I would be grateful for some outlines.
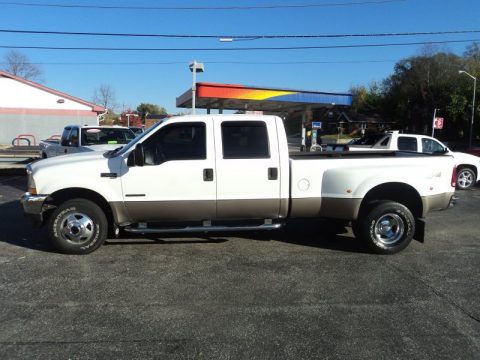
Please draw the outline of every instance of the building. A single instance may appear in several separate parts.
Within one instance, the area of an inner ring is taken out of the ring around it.
[[[97,125],[100,117],[105,112],[104,108],[89,102],[8,73],[0,70],[0,144],[5,145],[16,143],[15,139],[20,137],[24,139],[17,142],[22,145],[33,145],[41,140],[61,133],[64,126],[70,124],[82,124]]]

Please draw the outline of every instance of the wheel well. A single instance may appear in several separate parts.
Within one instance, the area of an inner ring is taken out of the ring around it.
[[[79,198],[89,200],[93,202],[99,206],[104,212],[107,218],[109,224],[113,224],[113,216],[111,208],[109,204],[104,197],[97,193],[91,190],[82,188],[67,188],[55,192],[49,196],[48,200],[48,204],[52,205],[57,206],[64,202],[68,200],[73,199]],[[51,214],[49,214],[45,217],[47,217]]]
[[[473,171],[475,175],[476,178],[478,178],[478,172],[476,167],[472,165],[468,164],[460,164],[458,165],[457,166],[457,172],[464,168],[467,168]]]
[[[397,202],[407,207],[412,213],[415,218],[422,217],[423,210],[423,206],[421,198],[419,194],[412,186],[402,183],[389,183],[385,184],[379,185],[369,191],[364,198],[360,207],[360,214],[368,209],[371,204],[378,201],[385,201],[385,200]]]

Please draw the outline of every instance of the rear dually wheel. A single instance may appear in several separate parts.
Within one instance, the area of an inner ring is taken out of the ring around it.
[[[371,250],[380,254],[391,254],[396,253],[406,248],[413,238],[415,231],[415,219],[409,209],[403,205],[399,203],[391,201],[383,201],[372,205],[369,209],[355,224],[355,234],[365,241]]]

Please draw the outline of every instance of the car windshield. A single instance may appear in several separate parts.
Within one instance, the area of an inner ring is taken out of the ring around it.
[[[363,137],[352,142],[352,145],[368,145],[372,146],[374,145],[386,135],[384,134],[374,134],[370,135],[367,135]]]
[[[92,145],[119,144],[126,144],[135,138],[135,134],[131,130],[127,128],[120,128],[98,127],[90,127],[88,128],[83,128],[81,132],[82,136],[83,145],[87,146]]]

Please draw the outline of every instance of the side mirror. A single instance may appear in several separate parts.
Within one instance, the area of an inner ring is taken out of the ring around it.
[[[143,144],[142,143],[138,143],[135,147],[134,152],[134,162],[135,166],[140,166],[140,167],[144,166],[145,160]]]
[[[69,141],[65,139],[64,138],[61,142],[61,146],[71,146],[71,145],[70,141]]]

